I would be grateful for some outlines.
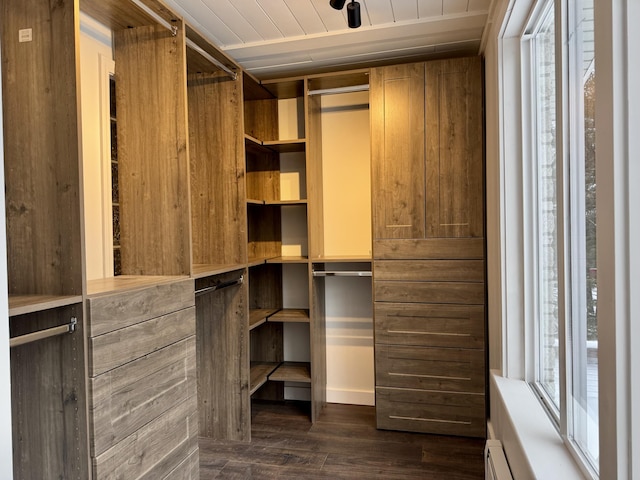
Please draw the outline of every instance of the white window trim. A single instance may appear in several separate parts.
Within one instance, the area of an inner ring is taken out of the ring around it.
[[[640,3],[635,0],[597,0],[595,4],[596,32],[596,53],[598,64],[596,116],[597,120],[598,235],[599,314],[600,318],[599,331],[600,478],[625,480],[640,477],[640,412],[632,409],[632,405],[640,405],[640,350],[632,348],[631,339],[640,337],[640,252],[630,246],[640,245],[640,219],[637,212],[640,197],[640,90],[628,87],[640,85],[640,66],[635,59],[640,41]],[[533,0],[495,0],[491,9],[490,30],[485,41],[487,78],[498,82],[496,89],[487,81],[487,191],[498,191],[499,195],[487,194],[490,364],[492,369],[490,391],[491,419],[496,436],[502,440],[510,462],[525,462],[523,466],[511,465],[513,471],[524,472],[522,478],[535,478],[536,463],[545,459],[527,458],[526,444],[535,434],[516,418],[521,395],[526,395],[526,388],[506,388],[500,378],[525,386],[531,372],[527,357],[530,346],[525,343],[525,296],[522,186],[522,131],[517,131],[522,115],[520,104],[519,36]],[[565,467],[577,474],[581,473],[567,454]],[[548,444],[549,451],[557,452],[559,448],[553,441]]]

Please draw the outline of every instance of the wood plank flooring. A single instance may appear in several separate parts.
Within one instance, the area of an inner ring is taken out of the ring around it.
[[[232,443],[200,438],[200,480],[221,479],[384,479],[467,480],[484,478],[483,449],[485,440],[376,430],[375,425],[375,412],[374,407],[328,404],[315,425],[311,425],[304,403],[290,402],[273,404],[255,402],[252,406],[252,443]]]

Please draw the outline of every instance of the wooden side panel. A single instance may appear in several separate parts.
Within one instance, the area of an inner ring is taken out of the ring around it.
[[[476,437],[484,437],[486,433],[485,402],[484,394],[476,394],[384,388],[376,388],[376,415],[378,428],[385,429],[451,435],[460,435]]]
[[[410,345],[421,346],[474,348],[483,349],[485,344],[485,323],[484,306],[441,305],[376,302],[374,307],[375,311],[375,342],[382,344]]]
[[[379,259],[484,259],[484,238],[459,238],[457,239],[434,239],[412,240],[380,240],[374,241],[374,258]]]
[[[247,149],[246,160],[246,198],[251,200],[270,201],[277,201],[281,199],[280,190],[280,161],[277,153],[264,150],[263,149]]]
[[[310,288],[311,322],[310,330],[311,338],[310,342],[311,364],[311,387],[312,391],[311,420],[315,422],[326,404],[327,367],[326,350],[326,323],[325,300],[325,279],[320,277],[315,278],[310,275]]]
[[[425,173],[424,142],[424,80],[424,63],[375,68],[371,70],[370,94],[371,127],[373,238],[380,239],[425,238]]]
[[[244,101],[244,128],[245,133],[262,141],[279,140],[278,119],[278,106],[277,99],[273,98],[271,99],[250,100]]]
[[[483,305],[485,301],[485,293],[484,284],[480,283],[456,282],[408,282],[382,281],[374,280],[374,297],[376,302],[405,302],[472,305]]]
[[[277,206],[253,205],[248,205],[248,256],[249,260],[257,258],[272,258],[282,255],[281,227],[281,207]]]
[[[2,100],[4,116],[4,146],[8,279],[8,294],[24,294],[82,295],[82,273],[79,153],[77,77],[76,60],[78,21],[73,2],[52,2],[37,0],[3,0],[0,4],[0,23],[2,58]],[[19,29],[32,28],[33,41],[19,42]]]
[[[171,408],[182,403],[196,394],[196,351],[195,336],[191,337],[159,350],[90,380],[90,405],[92,432],[92,456],[98,456]]]
[[[245,159],[244,160],[241,91],[241,80],[234,81],[222,74],[196,74],[190,76],[188,81],[189,147],[191,185],[192,255],[194,264],[240,264],[246,261]]]
[[[190,273],[191,261],[190,216],[184,213],[189,211],[189,178],[186,97],[186,80],[184,32],[180,27],[176,38],[160,24],[152,27],[141,27],[122,30],[114,33],[116,96],[118,115],[117,123],[121,224],[122,273],[126,275],[186,275]]]
[[[426,62],[426,187],[427,237],[484,237],[483,112],[482,74],[480,56],[467,58]]]
[[[308,108],[308,118],[307,122],[308,128],[307,160],[308,164],[307,172],[308,214],[310,258],[316,258],[324,255],[323,183],[322,144],[321,111],[321,95],[307,96]]]
[[[484,282],[484,262],[480,260],[379,260],[374,262],[374,271],[376,280],[405,281],[467,282]]]
[[[223,440],[250,441],[249,353],[248,348],[248,298],[247,283],[237,286],[229,287],[198,296],[196,300],[198,387],[198,404],[200,436]],[[220,281],[229,281],[237,277],[239,273],[236,272],[215,278]]]
[[[430,348],[407,346],[384,345],[376,344],[375,349],[376,373],[376,386],[442,391],[451,392],[483,393],[485,385],[484,380],[484,351],[480,349]]]
[[[89,342],[90,348],[90,360],[89,370],[91,376],[96,376],[113,369],[119,366],[191,336],[195,334],[195,308],[191,307],[186,309],[146,321],[127,328],[114,331],[106,334],[91,338]]]
[[[139,323],[167,313],[184,309],[194,305],[194,287],[193,280],[183,280],[126,292],[89,298],[87,302],[89,317],[89,336],[94,337]]]
[[[164,478],[164,480],[199,480],[199,451],[194,451],[193,453]]]
[[[13,466],[15,480],[43,478],[43,471],[50,478],[60,478],[82,480],[88,479],[85,381],[82,305],[75,305],[52,310],[10,318],[10,332],[12,337],[68,323],[71,317],[78,318],[78,328],[75,333],[62,335],[11,348],[11,383]]]
[[[94,459],[93,471],[95,479],[110,478],[132,478],[149,480],[162,478],[177,467],[187,458],[197,451],[198,446],[197,405],[197,400],[195,396],[174,407],[161,416],[146,425],[101,455]]]

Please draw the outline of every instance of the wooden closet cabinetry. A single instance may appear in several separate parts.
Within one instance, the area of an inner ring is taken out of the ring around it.
[[[485,312],[483,116],[482,70],[480,58],[466,58],[371,69],[373,250],[377,424],[379,428],[483,437],[486,429]]]

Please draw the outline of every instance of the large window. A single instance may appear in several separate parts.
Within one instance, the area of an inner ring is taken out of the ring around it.
[[[531,74],[530,98],[526,100],[525,111],[531,111],[531,178],[525,180],[530,186],[530,229],[533,238],[531,247],[534,308],[530,310],[533,336],[535,373],[532,383],[570,447],[592,473],[598,472],[598,364],[595,141],[595,73],[593,0],[559,0],[537,6],[528,33],[523,39],[523,45],[529,53]]]

